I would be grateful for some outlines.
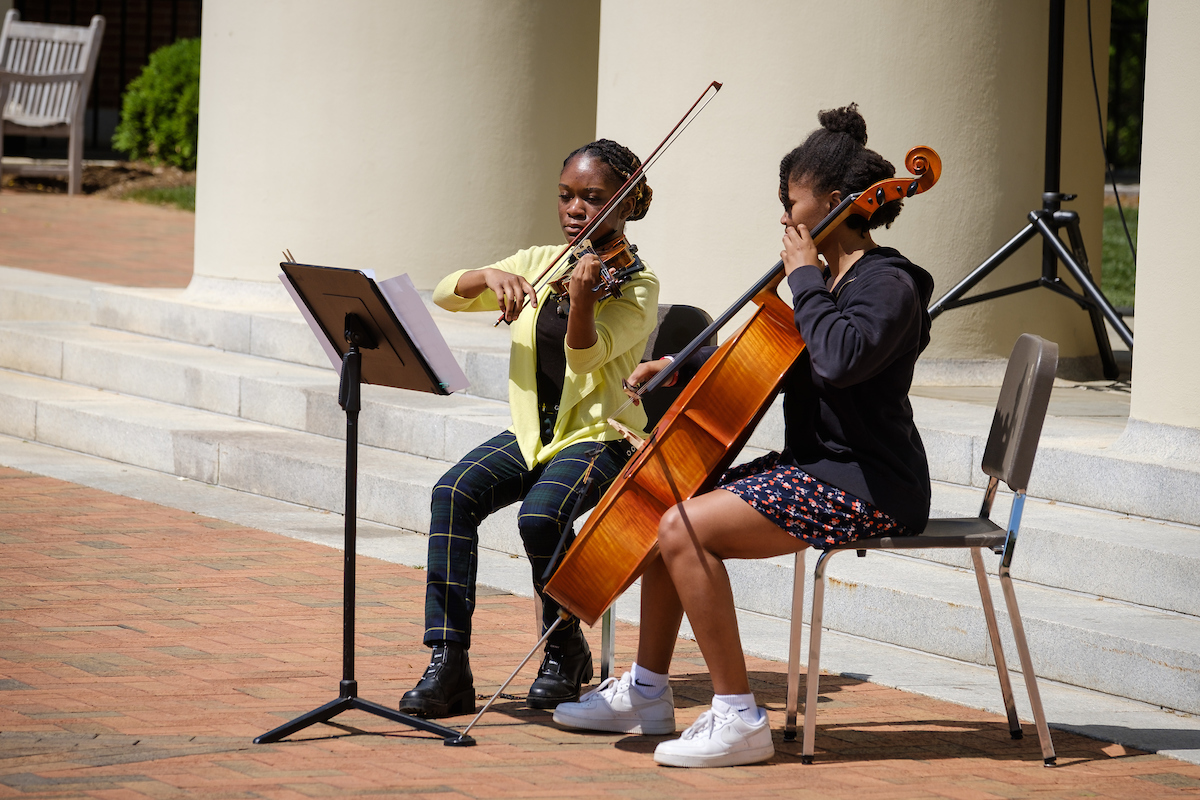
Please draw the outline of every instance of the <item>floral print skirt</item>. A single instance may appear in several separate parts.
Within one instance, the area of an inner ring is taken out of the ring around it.
[[[735,494],[761,514],[793,536],[818,549],[834,545],[842,545],[859,539],[885,535],[902,536],[911,534],[904,526],[877,508],[847,492],[814,477],[794,465],[780,463],[780,453],[771,453],[748,463],[730,468],[721,476],[717,487]]]

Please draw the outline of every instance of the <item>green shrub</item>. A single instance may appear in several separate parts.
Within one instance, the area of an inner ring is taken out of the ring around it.
[[[197,148],[200,58],[200,38],[179,40],[154,52],[140,75],[128,84],[122,99],[121,120],[114,132],[113,147],[130,155],[131,160],[147,160],[153,163],[174,165],[188,171],[196,169]]]

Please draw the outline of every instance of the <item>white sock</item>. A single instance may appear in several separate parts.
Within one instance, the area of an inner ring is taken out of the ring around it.
[[[724,695],[714,695],[712,706],[716,711],[732,711],[737,713],[745,722],[753,724],[758,722],[760,718],[760,710],[756,703],[753,692],[748,694]]]
[[[634,687],[643,697],[652,698],[659,696],[667,688],[669,681],[669,675],[656,673],[634,662],[631,668],[631,675]]]

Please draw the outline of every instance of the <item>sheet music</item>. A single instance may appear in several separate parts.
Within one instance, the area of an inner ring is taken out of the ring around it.
[[[463,390],[469,386],[469,381],[458,364],[411,280],[407,274],[401,274],[378,283],[378,287],[414,344],[446,389],[451,392]]]

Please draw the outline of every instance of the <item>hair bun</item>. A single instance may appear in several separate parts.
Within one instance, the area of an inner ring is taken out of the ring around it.
[[[867,132],[865,118],[858,112],[857,103],[852,103],[847,106],[839,108],[819,111],[818,119],[823,128],[831,132],[845,134],[849,136],[861,146],[865,146],[867,142]]]

